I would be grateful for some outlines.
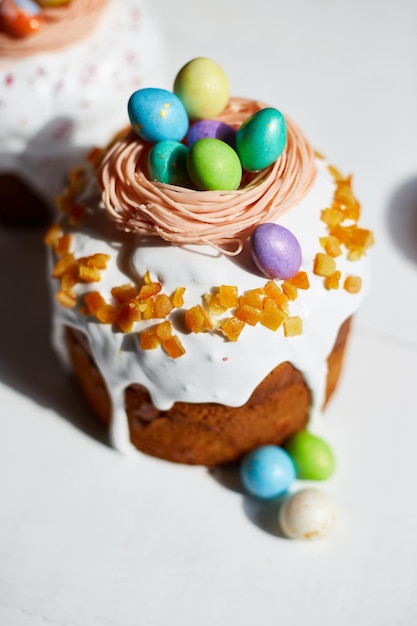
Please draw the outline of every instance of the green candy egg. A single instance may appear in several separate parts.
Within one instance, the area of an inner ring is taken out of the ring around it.
[[[238,155],[229,145],[222,141],[214,138],[203,138],[194,143],[189,149],[187,157],[187,166],[190,177],[197,188],[201,190],[235,190],[239,187],[242,176],[242,170]]]
[[[197,120],[214,118],[224,110],[229,100],[229,85],[228,80],[222,69],[213,61],[207,58],[199,57],[189,62],[180,70],[175,79],[173,91],[181,100],[187,112],[190,119]]]
[[[191,184],[187,169],[187,158],[188,148],[182,143],[170,140],[164,140],[153,145],[148,156],[148,172],[150,180],[180,186],[189,187]]]
[[[260,110],[243,122],[236,135],[236,149],[242,163],[243,168],[251,172],[255,172],[264,169],[276,161],[282,153],[286,145],[287,137],[287,132],[285,119],[281,112],[273,108],[265,108]]]
[[[306,430],[302,430],[289,438],[286,442],[284,447],[292,459],[296,468],[297,478],[309,480],[324,480],[330,477],[334,473],[335,467],[335,459],[332,451],[329,445],[321,438],[311,433]]]

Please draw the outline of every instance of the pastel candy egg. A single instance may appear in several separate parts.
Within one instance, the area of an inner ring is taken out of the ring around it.
[[[280,447],[273,445],[265,445],[251,452],[243,458],[240,469],[241,482],[248,493],[260,499],[269,499],[274,498],[284,493],[295,479],[295,470],[294,465],[289,455]]]
[[[283,503],[280,508],[279,515],[279,523],[282,531],[287,537],[295,539],[312,540],[324,537],[332,531],[336,523],[337,517],[336,507],[328,496],[322,492],[316,489],[304,489],[288,497]]]
[[[285,147],[287,139],[287,132],[285,119],[281,112],[273,108],[264,108],[245,120],[237,132],[236,139],[236,149],[244,169],[253,172],[263,169],[275,162],[282,153]]]
[[[283,280],[288,279],[295,275],[299,270],[302,262],[302,253],[300,245],[295,236],[287,229],[280,225],[272,223],[265,223],[257,226],[252,233],[250,240],[250,248],[253,260],[261,272],[266,276],[273,279],[277,278]]]
[[[146,88],[134,92],[129,99],[128,106],[128,112],[131,123],[134,130],[142,139],[154,143],[166,140],[181,141],[187,133],[189,123],[186,111],[180,99],[173,93],[163,89],[155,88]]]
[[[197,141],[204,138],[215,138],[223,141],[233,147],[235,146],[236,130],[231,126],[219,120],[200,120],[191,126],[187,136],[187,144],[190,146]]]
[[[151,180],[185,187],[190,186],[191,181],[188,175],[186,162],[187,158],[188,148],[182,143],[167,140],[155,144],[151,149],[148,156],[148,173]]]
[[[306,430],[302,430],[292,436],[286,441],[285,448],[291,457],[296,468],[297,478],[309,480],[324,480],[330,477],[334,473],[335,465],[335,459],[332,451],[329,445],[321,438],[311,433]]]
[[[213,61],[207,58],[199,57],[189,62],[180,70],[175,79],[174,84],[174,92],[182,101],[190,118],[196,120],[213,118],[220,114],[225,108],[229,99],[229,87],[228,80],[222,69]]]
[[[190,177],[197,188],[201,190],[234,190],[238,188],[240,184],[242,176],[242,168],[238,157],[235,151],[226,143],[217,139],[211,138],[204,138],[194,143],[189,149],[187,160],[187,166]]]

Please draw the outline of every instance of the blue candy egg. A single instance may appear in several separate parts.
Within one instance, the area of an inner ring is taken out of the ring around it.
[[[234,148],[235,147],[236,131],[233,127],[221,121],[212,119],[210,120],[201,120],[192,125],[188,133],[187,140],[187,144],[190,146],[197,141],[204,138],[214,138],[222,141]]]
[[[286,451],[279,447],[274,445],[265,445],[249,453],[243,458],[240,469],[240,475],[243,486],[248,493],[260,499],[272,499],[286,492],[291,484],[296,479],[296,474],[294,464],[291,458]]]
[[[151,149],[148,156],[148,173],[151,180],[174,185],[186,187],[190,187],[192,184],[187,172],[187,157],[188,149],[183,143],[167,140],[156,143]]]
[[[256,113],[243,122],[236,135],[236,150],[242,163],[242,167],[248,171],[253,172],[258,171],[267,167],[276,161],[282,153],[286,145],[287,135],[286,124],[285,119],[281,112],[273,108],[265,108]]]
[[[289,230],[282,226],[274,223],[265,223],[257,226],[252,233],[250,240],[250,248],[252,257],[255,264],[262,273],[269,278],[285,280],[291,278],[299,271],[302,261],[302,252],[301,247],[297,239]]]
[[[180,99],[173,93],[163,89],[153,88],[146,88],[137,91],[132,94],[128,103],[128,112],[131,123],[134,130],[142,139],[154,143],[166,140],[181,141],[187,133],[189,124],[187,113]]]

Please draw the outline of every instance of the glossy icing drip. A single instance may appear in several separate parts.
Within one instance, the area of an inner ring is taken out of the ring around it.
[[[301,269],[308,273],[310,288],[300,292],[297,299],[289,304],[289,313],[303,318],[303,335],[285,338],[281,328],[274,332],[259,324],[245,327],[236,342],[228,342],[218,333],[186,333],[178,323],[175,330],[185,349],[185,355],[173,360],[161,349],[144,351],[139,348],[138,332],[150,325],[155,324],[155,320],[137,322],[132,333],[113,332],[111,325],[100,324],[90,316],[81,315],[76,308],[64,308],[55,302],[54,327],[54,346],[65,363],[67,359],[63,338],[63,329],[67,324],[87,334],[97,364],[105,380],[112,399],[113,415],[111,429],[113,444],[121,450],[130,447],[124,404],[124,390],[130,383],[139,383],[147,388],[156,407],[166,411],[177,401],[196,403],[213,402],[231,406],[244,405],[256,387],[273,368],[285,361],[291,362],[303,375],[313,397],[312,416],[319,413],[324,400],[328,358],[341,324],[356,311],[366,291],[368,279],[366,258],[353,262],[344,255],[336,260],[343,276],[354,274],[362,277],[363,287],[359,294],[351,294],[342,289],[328,290],[323,287],[323,279],[313,274],[314,257],[320,249],[319,238],[327,234],[325,225],[320,218],[321,211],[331,205],[336,184],[323,159],[317,159],[317,176],[309,192],[297,206],[279,218],[279,223],[291,230],[300,242],[303,254]],[[266,281],[256,270],[246,249],[237,257],[222,255],[210,246],[173,246],[155,239],[147,240],[128,233],[120,232],[106,216],[95,181],[92,177],[80,200],[92,209],[82,228],[74,232],[71,250],[77,258],[99,253],[109,254],[110,260],[99,283],[76,285],[77,296],[98,289],[106,300],[111,300],[111,288],[130,282],[140,284],[146,272],[150,271],[152,278],[161,282],[165,293],[170,294],[179,286],[186,286],[184,309],[202,302],[202,296],[221,284],[238,286],[240,294],[250,289],[263,287]]]

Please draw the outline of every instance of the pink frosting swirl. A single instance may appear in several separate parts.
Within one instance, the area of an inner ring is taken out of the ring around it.
[[[173,244],[208,244],[228,252],[223,248],[232,242],[238,248],[228,254],[237,254],[243,246],[243,240],[248,237],[257,224],[272,221],[299,203],[312,187],[316,174],[314,152],[302,132],[287,116],[287,144],[283,153],[275,163],[257,173],[245,173],[240,188],[235,191],[201,191],[150,181],[147,175],[147,160],[150,144],[142,141],[131,131],[113,144],[107,152],[98,170],[98,179],[102,192],[102,199],[107,212],[121,230],[148,236],[156,235]],[[251,115],[266,106],[260,102],[232,97],[227,108],[218,118],[236,128]]]
[[[15,38],[5,32],[0,32],[0,58],[9,59],[20,58],[65,47],[86,37],[95,26],[108,0],[71,0],[68,4],[56,7],[42,8],[43,25],[40,31],[34,35],[22,38]]]

